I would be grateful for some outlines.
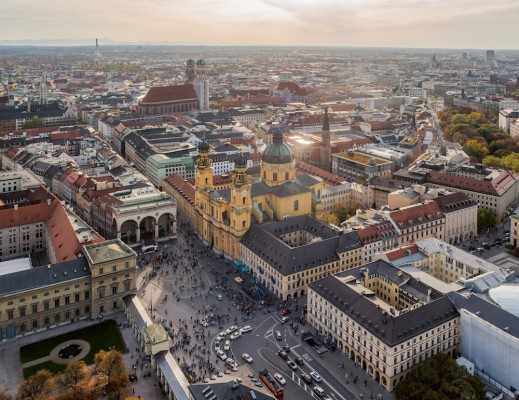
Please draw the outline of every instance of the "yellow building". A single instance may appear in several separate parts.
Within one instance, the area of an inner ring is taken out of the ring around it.
[[[196,164],[194,201],[195,217],[195,229],[205,243],[216,251],[233,259],[240,259],[239,241],[245,234],[253,222],[260,223],[275,220],[280,220],[289,216],[296,216],[312,214],[312,190],[296,182],[297,175],[294,157],[290,146],[284,143],[282,131],[276,131],[273,136],[273,141],[266,149],[262,157],[261,180],[253,183],[247,171],[247,163],[245,157],[241,155],[235,159],[235,171],[230,188],[218,189],[214,186],[209,146],[204,140],[199,147],[199,157]]]

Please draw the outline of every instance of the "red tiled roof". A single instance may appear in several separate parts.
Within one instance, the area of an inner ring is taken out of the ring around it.
[[[334,112],[354,111],[356,106],[355,104],[339,103],[341,104],[334,104],[329,106],[330,110]]]
[[[20,204],[16,210],[13,205],[8,205],[0,206],[0,229],[39,222],[44,222],[58,262],[75,259],[84,245],[105,240],[101,238],[93,241],[88,241],[80,243],[72,225],[70,222],[68,215],[60,201],[43,187],[40,187],[32,191],[27,191],[26,195],[29,202],[24,204]]]
[[[304,173],[322,178],[325,183],[333,185],[337,185],[347,181],[346,179],[332,173],[299,160],[296,160],[296,168],[299,174]]]
[[[404,229],[415,226],[420,225],[443,218],[443,215],[435,202],[429,202],[429,203],[410,206],[403,209],[390,212],[390,217],[399,229]]]
[[[420,250],[417,245],[412,245],[403,247],[387,252],[386,255],[389,261],[393,261],[401,259],[411,254],[415,254],[420,252]]]
[[[427,182],[439,185],[488,194],[496,196],[502,196],[519,178],[515,175],[505,170],[496,177],[492,181],[452,175],[431,170],[427,176]]]
[[[195,189],[193,185],[186,181],[180,176],[174,173],[164,180],[187,200],[194,206],[195,193]]]
[[[290,82],[282,81],[281,83],[280,81],[276,89],[278,91],[283,91],[286,89],[290,92],[299,96],[305,96],[308,94],[306,90],[295,83],[294,82]]]
[[[182,85],[170,86],[158,87],[154,87],[150,88],[148,92],[140,102],[140,104],[159,103],[178,101],[186,100],[197,99],[197,96],[192,84],[186,84]]]

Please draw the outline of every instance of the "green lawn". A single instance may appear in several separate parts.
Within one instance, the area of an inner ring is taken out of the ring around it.
[[[81,339],[87,341],[91,346],[89,353],[82,359],[88,364],[92,364],[94,359],[95,354],[102,350],[107,350],[114,345],[117,350],[125,352],[126,346],[119,330],[117,326],[113,320],[108,320],[92,326],[57,336],[38,342],[27,345],[20,348],[20,358],[22,364],[49,355],[53,348],[66,341],[77,339]],[[54,371],[58,367],[60,371],[66,367],[50,362],[46,362],[26,369],[32,371],[30,375],[36,372],[40,369],[46,368]],[[27,374],[24,369],[24,376]]]
[[[57,364],[51,361],[47,361],[24,369],[23,368],[23,373],[24,379],[26,379],[31,376],[35,374],[37,372],[44,369],[48,370],[53,373],[55,373],[63,371],[66,367],[66,365],[61,364]]]

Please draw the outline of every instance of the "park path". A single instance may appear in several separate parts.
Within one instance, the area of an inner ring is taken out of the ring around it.
[[[85,357],[89,352],[91,347],[89,343],[86,341],[78,339],[74,339],[72,340],[66,341],[53,348],[48,356],[42,357],[22,364],[22,369],[23,369],[49,361],[51,361],[57,364],[68,364],[81,359]],[[82,348],[81,352],[77,355],[68,359],[64,359],[59,356],[59,351],[63,348],[72,344],[79,344]]]

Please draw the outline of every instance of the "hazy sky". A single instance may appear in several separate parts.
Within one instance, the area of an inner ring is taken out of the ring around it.
[[[0,9],[0,40],[92,40],[97,37],[117,42],[166,42],[232,44],[325,45],[414,47],[491,48],[519,49],[519,0],[102,0],[27,0],[21,2],[3,0]]]

